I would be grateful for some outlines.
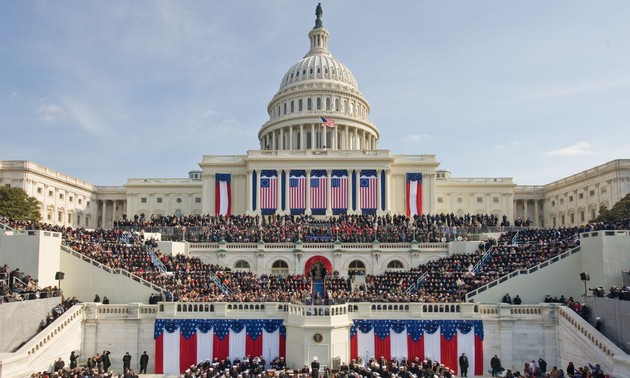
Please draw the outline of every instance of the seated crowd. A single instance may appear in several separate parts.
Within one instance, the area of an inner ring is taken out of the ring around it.
[[[12,302],[37,299],[41,298],[56,297],[60,295],[59,290],[55,287],[51,286],[44,288],[39,288],[36,280],[24,273],[18,268],[12,270],[6,263],[0,269],[0,303]]]
[[[376,239],[382,242],[410,242],[414,239],[423,242],[437,242],[443,239],[454,240],[459,236],[477,228],[497,226],[498,218],[492,214],[484,214],[457,216],[453,214],[415,216],[411,218],[403,215],[372,216],[368,215],[342,215],[330,217],[324,220],[304,215],[269,215],[261,216],[233,215],[228,217],[204,215],[175,216],[153,215],[147,219],[142,215],[136,215],[133,220],[126,217],[114,222],[114,228],[125,230],[165,232],[164,239],[169,236],[173,240],[180,240],[185,236],[187,241],[208,242],[217,242],[223,240],[227,242],[257,242],[261,240],[269,243],[276,242],[331,242],[337,240],[344,242],[371,242]],[[167,230],[172,228],[179,231],[168,234]]]
[[[211,302],[298,301],[310,303],[337,303],[366,301],[379,302],[461,302],[466,292],[484,285],[512,271],[531,267],[579,244],[576,232],[611,227],[606,224],[589,225],[581,228],[543,229],[524,229],[503,234],[499,240],[483,242],[475,253],[448,256],[405,271],[389,271],[379,275],[366,275],[364,284],[353,288],[347,278],[335,276],[326,281],[324,298],[313,296],[311,276],[298,274],[278,275],[257,274],[253,272],[238,271],[212,264],[207,264],[197,257],[163,254],[158,250],[152,251],[151,243],[145,243],[141,234],[118,230],[73,228],[4,219],[12,227],[22,229],[43,229],[61,232],[65,243],[77,251],[113,269],[122,268],[164,289],[165,300]],[[341,216],[323,220],[308,219],[308,231],[316,230],[315,224],[325,224],[329,233],[331,229],[346,236],[372,232],[375,225],[390,237],[400,240],[412,239],[409,224],[422,224],[430,219],[430,224],[457,224],[458,218],[449,216],[441,217],[426,216],[410,218],[402,216]],[[272,240],[278,239],[280,230],[290,229],[285,235],[293,235],[296,227],[301,234],[299,222],[307,221],[307,217],[201,217],[159,217],[150,218],[158,224],[194,224],[199,221],[218,230],[212,239],[223,239],[232,227],[236,230],[260,230]],[[483,223],[485,217],[469,217],[460,221]],[[625,226],[624,221],[611,226]],[[153,256],[159,260],[160,266],[153,260]],[[141,224],[133,220],[132,225]]]

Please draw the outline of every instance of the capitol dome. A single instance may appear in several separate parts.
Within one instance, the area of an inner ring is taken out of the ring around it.
[[[258,134],[261,149],[272,150],[306,150],[321,149],[344,150],[376,150],[380,131],[368,120],[370,109],[369,104],[360,91],[357,81],[348,67],[333,57],[328,48],[329,32],[323,27],[321,6],[318,6],[316,13],[317,17],[315,27],[308,33],[310,48],[306,55],[291,67],[282,78],[279,89],[270,102],[267,109],[270,119],[263,125]]]

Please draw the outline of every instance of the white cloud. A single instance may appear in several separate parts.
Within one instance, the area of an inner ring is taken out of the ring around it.
[[[406,138],[407,140],[415,142],[418,142],[427,138],[428,135],[426,134],[408,134]]]
[[[550,151],[547,154],[547,156],[579,156],[586,155],[594,153],[593,152],[589,143],[584,141],[580,141],[573,145],[565,147]]]
[[[63,110],[58,106],[54,104],[43,104],[37,108],[36,111],[39,115],[41,120],[44,122],[54,122],[65,118],[65,114]]]
[[[61,100],[68,115],[78,126],[87,131],[94,134],[101,134],[104,130],[104,125],[88,106],[73,99],[64,96]]]

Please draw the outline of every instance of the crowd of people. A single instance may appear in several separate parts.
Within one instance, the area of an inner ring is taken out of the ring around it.
[[[50,286],[43,288],[39,288],[37,281],[27,274],[23,273],[19,268],[11,269],[6,263],[0,269],[0,304],[4,303],[30,300],[42,298],[57,297],[60,295],[60,291],[54,286]]]
[[[205,215],[173,216],[165,215],[152,215],[147,218],[143,215],[137,215],[130,219],[125,216],[114,222],[114,229],[125,230],[163,232],[163,239],[180,240],[184,238],[189,241],[206,242],[257,242],[261,240],[267,243],[290,242],[331,242],[337,240],[344,242],[372,242],[376,240],[383,242],[410,242],[414,239],[421,242],[438,242],[444,240],[455,240],[462,235],[489,227],[496,227],[499,221],[495,214],[482,214],[457,216],[452,214],[409,216],[400,215],[342,215],[329,217],[324,220],[305,215],[269,215],[261,216],[233,215],[228,217]]]
[[[250,236],[255,240],[262,236],[263,240],[296,240],[325,233],[348,240],[363,241],[362,236],[369,235],[368,240],[378,234],[378,239],[412,240],[420,234],[419,230],[431,230],[438,226],[443,230],[470,224],[493,225],[499,221],[495,216],[470,216],[458,217],[451,215],[407,217],[387,216],[339,216],[320,220],[304,216],[233,216],[229,217],[201,216],[178,217],[168,216],[136,217],[132,220],[123,219],[117,223],[118,229],[89,229],[53,226],[43,223],[21,222],[5,218],[0,220],[17,229],[42,229],[61,232],[65,245],[113,269],[123,268],[163,289],[161,300],[207,302],[243,302],[266,301],[319,303],[372,302],[462,302],[466,293],[493,281],[512,271],[532,267],[579,244],[577,233],[591,230],[625,226],[626,222],[587,225],[579,228],[539,229],[521,229],[504,233],[499,239],[482,242],[476,252],[469,254],[458,254],[438,259],[405,271],[393,270],[377,275],[365,275],[365,283],[353,287],[349,279],[336,274],[326,280],[323,295],[313,293],[313,277],[306,274],[268,275],[245,271],[234,271],[218,265],[205,263],[198,257],[162,254],[150,241],[144,240],[142,233],[133,233],[119,228],[153,226],[207,227],[213,239],[241,240]]]

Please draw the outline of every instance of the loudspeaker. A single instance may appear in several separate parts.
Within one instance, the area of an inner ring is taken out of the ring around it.
[[[63,280],[65,275],[65,273],[63,272],[56,272],[55,275],[55,280]]]
[[[580,274],[580,279],[583,281],[588,281],[590,280],[590,276],[589,273],[583,272],[581,273]]]

